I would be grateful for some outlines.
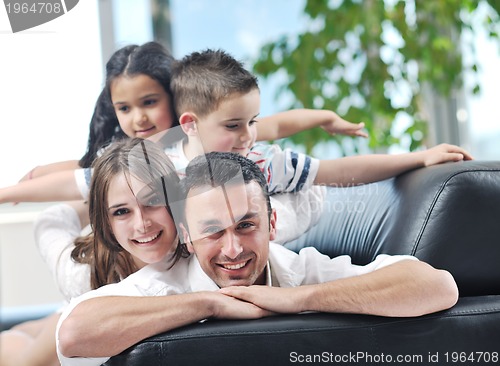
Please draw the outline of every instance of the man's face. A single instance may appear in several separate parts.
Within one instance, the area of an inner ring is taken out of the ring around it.
[[[204,153],[215,151],[220,152],[232,152],[237,153],[243,156],[247,155],[250,149],[255,143],[257,136],[256,119],[260,110],[260,97],[258,89],[255,89],[250,92],[245,94],[235,94],[220,104],[217,110],[200,119],[196,124],[198,137]]]
[[[268,219],[267,204],[260,186],[253,181],[247,184],[228,184],[223,188],[200,187],[190,190],[186,202],[185,215],[189,233],[184,232],[184,237],[190,251],[195,253],[202,268],[209,277],[221,288],[234,285],[248,286],[255,284],[265,284],[265,267],[268,259],[269,249],[269,240],[273,240],[275,236],[275,212],[271,216],[271,220]]]

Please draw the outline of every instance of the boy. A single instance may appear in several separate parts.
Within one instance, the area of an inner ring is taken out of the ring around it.
[[[347,186],[370,183],[390,178],[412,169],[447,162],[473,159],[466,151],[456,146],[443,144],[428,150],[397,155],[370,155],[347,157],[331,160],[320,160],[289,150],[282,150],[276,145],[256,143],[256,119],[260,110],[260,99],[257,79],[236,60],[224,51],[207,49],[201,52],[195,52],[174,63],[171,82],[171,87],[174,97],[174,106],[186,138],[165,151],[178,170],[183,170],[190,160],[199,155],[213,151],[238,153],[256,162],[266,177],[275,207],[280,218],[281,226],[277,228],[278,242],[290,240],[307,230],[321,216],[323,199],[322,185]],[[289,192],[294,194],[276,195],[283,192]]]

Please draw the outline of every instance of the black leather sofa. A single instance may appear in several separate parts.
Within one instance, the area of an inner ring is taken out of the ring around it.
[[[109,360],[105,365],[275,365],[307,364],[360,365],[412,364],[417,365],[485,365],[500,364],[500,161],[469,161],[458,163],[452,163],[415,170],[390,180],[358,187],[329,188],[324,215],[318,224],[297,240],[286,245],[296,251],[305,246],[315,246],[321,251],[331,256],[350,254],[354,263],[363,264],[369,262],[379,253],[414,255],[438,268],[448,269],[454,276],[460,289],[460,299],[456,306],[448,310],[416,318],[391,318],[359,315],[314,313],[280,316],[251,321],[210,321],[195,324],[149,338]]]

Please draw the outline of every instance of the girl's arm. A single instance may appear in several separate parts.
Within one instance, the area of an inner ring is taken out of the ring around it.
[[[81,192],[75,179],[75,170],[63,170],[34,179],[23,181],[12,186],[0,188],[0,203],[17,202],[42,202],[65,201],[79,200],[83,199]]]
[[[299,109],[295,109],[289,111],[281,112],[268,117],[260,118],[257,127],[257,140],[261,141],[266,140],[274,140],[290,136],[299,132],[316,127],[321,127],[331,135],[340,134],[351,136],[369,137],[363,130],[365,126],[363,122],[355,124],[347,121],[343,119],[334,112],[327,110]]]
[[[80,168],[78,160],[70,160],[66,161],[62,161],[45,165],[36,166],[32,169],[25,175],[21,178],[19,182],[36,178],[59,171],[66,170],[72,170]]]

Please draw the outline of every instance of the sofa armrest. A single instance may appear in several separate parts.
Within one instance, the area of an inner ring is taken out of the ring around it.
[[[105,365],[109,366],[120,365],[136,366],[149,365],[193,365],[204,366],[237,364],[238,366],[308,364],[319,363],[340,365],[361,364],[437,364],[454,363],[451,358],[453,352],[463,353],[482,352],[498,360],[498,325],[500,321],[500,296],[486,296],[473,298],[462,298],[455,307],[446,311],[415,318],[392,318],[350,314],[336,314],[314,313],[273,317],[256,320],[230,321],[217,320],[198,323],[152,337],[110,359]],[[411,362],[404,360],[397,362],[397,357],[414,357]],[[316,362],[307,361],[306,357],[315,357]],[[384,354],[386,363],[380,361]],[[474,328],[474,337],[470,336]]]
[[[318,224],[297,240],[285,245],[295,251],[305,246],[314,246],[324,253],[333,256],[344,254],[351,255],[354,263],[365,264],[381,253],[414,255],[436,267],[449,270],[453,275],[459,286],[461,296],[500,294],[500,189],[500,161],[467,161],[456,163],[449,163],[414,170],[389,180],[359,187],[329,188],[325,208],[325,213]]]
[[[417,170],[399,177],[396,182],[397,189],[402,192],[394,229],[388,237],[387,250],[393,252],[399,248],[438,268],[446,269],[452,273],[458,284],[461,296],[469,296],[491,294],[500,294],[500,162],[484,162],[469,161],[461,163],[448,164]]]
[[[378,254],[411,254],[438,267],[450,270],[459,285],[461,296],[456,306],[445,311],[414,318],[392,318],[350,314],[335,314],[315,313],[280,316],[248,321],[210,321],[194,324],[152,337],[141,342],[109,360],[105,365],[144,365],[148,364],[207,365],[236,363],[240,366],[251,365],[288,365],[292,363],[358,364],[429,364],[460,363],[454,357],[461,355],[477,357],[481,354],[498,363],[499,352],[498,347],[500,316],[500,247],[497,243],[500,237],[500,162],[467,161],[414,170],[396,178],[364,186],[329,189],[324,213],[319,223],[300,238],[285,245],[294,250],[313,245],[329,256],[351,254],[354,263],[363,264],[369,262]]]

